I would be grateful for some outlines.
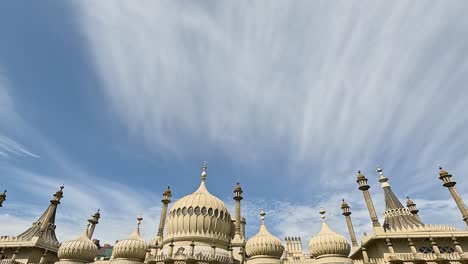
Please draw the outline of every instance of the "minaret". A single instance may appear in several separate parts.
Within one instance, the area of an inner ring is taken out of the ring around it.
[[[235,236],[237,236],[241,237],[241,200],[243,199],[242,195],[243,191],[238,181],[237,184],[234,190],[235,210]]]
[[[344,199],[342,199],[341,210],[342,208],[342,215],[345,216],[346,221],[349,233],[353,248],[358,248],[359,246],[357,242],[355,233],[354,229],[350,215],[351,215],[350,206],[346,203]]]
[[[370,186],[367,184],[368,180],[361,172],[362,171],[358,170],[357,181],[359,187],[358,187],[363,193],[364,198],[369,212],[373,227],[380,227],[380,225],[370,194],[368,190],[369,190]]]
[[[408,195],[407,197],[407,207],[409,211],[410,209],[410,211],[420,222],[420,218],[418,214],[419,210],[417,209],[416,205],[413,200],[412,201]]]
[[[164,229],[167,215],[168,204],[171,202],[172,192],[171,194],[170,186],[168,186],[166,190],[165,190],[163,194],[162,201],[161,199],[162,205],[160,219],[157,236],[157,240],[158,244],[161,244],[163,240]]]
[[[463,220],[466,224],[468,227],[468,212],[466,207],[461,197],[455,188],[456,182],[452,181],[451,177],[453,176],[446,171],[440,166],[439,167],[440,170],[439,175],[439,179],[443,181],[443,186],[448,188],[449,191],[456,203],[462,215],[463,219]]]
[[[243,191],[239,183],[240,182],[238,182],[234,189],[234,195],[233,199],[235,200],[235,233],[231,243],[232,243],[232,248],[234,257],[239,260],[241,264],[243,264],[244,260],[244,255],[245,239],[242,234],[241,225],[241,200],[243,199],[242,195]]]
[[[5,201],[7,196],[6,195],[7,190],[3,190],[5,191],[1,194],[0,195],[0,207],[4,206],[2,205],[4,201]]]
[[[92,237],[96,226],[99,222],[100,216],[100,209],[98,209],[95,214],[91,216],[88,220],[89,224],[89,227],[87,233],[88,238],[91,239]]]

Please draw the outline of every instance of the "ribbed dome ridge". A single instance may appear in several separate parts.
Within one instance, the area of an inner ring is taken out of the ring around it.
[[[80,262],[87,263],[93,262],[97,254],[98,250],[97,246],[88,238],[87,233],[87,229],[85,229],[81,235],[81,236],[76,239],[65,242],[59,247],[58,254],[58,258],[61,260],[71,260]]]

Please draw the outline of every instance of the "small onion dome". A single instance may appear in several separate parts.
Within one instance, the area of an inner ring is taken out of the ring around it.
[[[366,179],[366,177],[362,174],[360,170],[358,170],[357,179],[358,180]]]
[[[58,252],[58,257],[61,261],[66,260],[87,263],[93,262],[97,254],[98,250],[97,246],[93,243],[87,235],[88,229],[86,228],[81,235],[81,236],[76,239],[65,242],[59,247]]]
[[[274,236],[270,233],[265,225],[264,220],[265,213],[263,208],[260,215],[262,220],[260,228],[258,233],[254,236],[248,240],[245,247],[246,253],[250,258],[261,257],[261,256],[266,257],[280,258],[283,254],[284,248],[280,239]]]
[[[309,251],[311,256],[317,258],[325,257],[330,256],[347,257],[350,252],[350,246],[346,238],[330,229],[328,225],[325,220],[325,212],[322,208],[320,212],[322,216],[322,224],[320,232],[316,236],[312,237],[309,243]]]
[[[441,176],[449,175],[449,173],[445,170],[443,168],[440,164],[439,167],[439,171],[440,169],[439,174]]]
[[[139,227],[141,223],[142,218],[141,216],[137,218],[138,222],[137,227],[133,233],[126,239],[118,241],[115,245],[113,249],[113,253],[114,259],[128,259],[135,260],[143,262],[146,256],[147,246],[144,240],[140,237]]]

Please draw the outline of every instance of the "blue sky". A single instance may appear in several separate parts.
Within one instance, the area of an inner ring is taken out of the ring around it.
[[[318,208],[323,205],[329,213],[329,221],[336,230],[347,233],[339,207],[341,198],[347,199],[352,207],[358,237],[372,226],[355,182],[356,171],[359,167],[370,180],[372,194],[380,216],[383,211],[382,193],[377,181],[376,165],[380,163],[402,203],[409,194],[420,207],[423,221],[436,224],[446,223],[462,229],[461,216],[438,178],[437,164],[443,164],[455,177],[459,191],[468,200],[468,156],[466,151],[468,120],[468,37],[468,5],[463,1],[410,2],[406,1],[290,1],[203,1],[67,1],[15,1],[1,4],[0,13],[0,154],[1,188],[8,188],[8,198],[0,212],[0,234],[15,235],[28,227],[48,205],[48,201],[59,185],[65,184],[65,194],[58,213],[57,235],[62,241],[77,236],[85,225],[85,219],[99,207],[102,211],[102,220],[95,233],[103,242],[112,242],[127,236],[134,227],[136,215],[142,211],[144,218],[143,235],[148,240],[156,234],[162,192],[169,183],[176,199],[196,190],[203,160],[208,160],[208,189],[233,208],[232,191],[238,179],[244,188],[243,213],[247,218],[249,235],[258,231],[258,211],[264,206],[273,233],[279,236],[301,236],[306,243],[319,228]]]

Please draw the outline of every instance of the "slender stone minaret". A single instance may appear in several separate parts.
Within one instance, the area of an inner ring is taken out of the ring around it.
[[[345,216],[346,221],[349,233],[353,248],[358,248],[359,246],[357,242],[355,233],[354,229],[350,215],[351,215],[350,206],[346,203],[344,199],[342,199],[341,210],[342,208],[342,215]]]
[[[466,224],[468,227],[468,212],[466,207],[461,197],[455,188],[456,182],[452,181],[451,177],[453,176],[446,171],[440,166],[439,167],[440,170],[439,175],[439,179],[443,181],[443,186],[448,188],[449,191],[456,203],[462,215],[463,219],[463,220]]]
[[[412,201],[408,195],[407,197],[407,207],[410,212],[420,221],[420,218],[418,214],[419,210],[417,209],[416,205],[413,200]]]
[[[41,234],[45,232],[47,230],[50,220],[55,213],[57,208],[57,207],[60,203],[61,198],[63,198],[63,193],[64,185],[61,185],[59,190],[54,194],[54,196],[52,200],[50,200],[51,205],[50,205],[46,214],[44,220],[41,225],[40,230]]]
[[[233,253],[234,256],[239,256],[238,260],[239,260],[241,264],[244,262],[244,251],[243,249],[245,245],[245,241],[241,228],[241,219],[242,221],[241,212],[241,200],[243,199],[242,195],[243,191],[238,181],[234,189],[234,195],[233,199],[235,200],[235,230],[234,237],[232,241]]]
[[[160,245],[163,239],[164,228],[166,220],[167,214],[168,205],[171,201],[170,199],[172,196],[171,190],[169,185],[163,194],[163,197],[161,201],[162,202],[162,206],[160,218],[160,221],[158,229],[157,238]]]
[[[91,239],[93,235],[96,226],[99,222],[100,216],[100,209],[98,209],[95,214],[91,216],[88,220],[89,224],[89,227],[87,233],[89,239]]]
[[[373,226],[374,227],[379,227],[381,226],[378,219],[372,200],[369,191],[370,186],[367,184],[368,180],[361,172],[362,171],[358,170],[357,181],[359,187],[358,187],[363,193],[364,198],[367,206]]]
[[[2,205],[4,201],[5,201],[7,196],[6,195],[7,190],[3,190],[5,191],[1,194],[0,195],[0,207],[4,206]]]
[[[235,210],[235,236],[237,236],[241,237],[242,233],[241,235],[241,200],[243,199],[242,195],[243,191],[238,181],[237,184],[234,189]]]

